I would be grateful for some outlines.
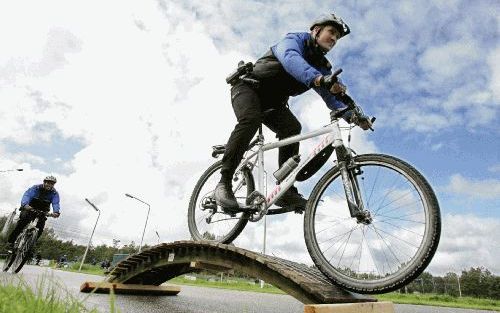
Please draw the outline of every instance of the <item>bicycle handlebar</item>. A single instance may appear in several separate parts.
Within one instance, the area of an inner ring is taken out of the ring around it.
[[[365,119],[369,120],[372,125],[376,118],[374,117],[369,117],[363,114],[361,109],[349,95],[345,94],[335,95],[339,100],[347,106],[347,107],[341,110],[336,112],[332,112],[331,117],[333,119],[338,119],[344,116],[345,112],[352,111],[355,116],[357,120],[361,120]],[[337,76],[343,71],[340,67],[332,75],[336,80]],[[370,125],[369,130],[375,131]]]
[[[31,207],[27,208],[28,207],[24,207],[20,209],[30,211],[38,215],[42,215],[46,217],[55,217],[59,216],[58,214],[54,213],[48,212]]]

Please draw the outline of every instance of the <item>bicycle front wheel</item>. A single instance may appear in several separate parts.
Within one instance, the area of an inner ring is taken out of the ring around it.
[[[249,213],[238,213],[232,215],[224,212],[222,208],[216,204],[213,194],[216,186],[220,179],[220,170],[222,166],[222,161],[218,161],[208,168],[202,175],[195,187],[190,200],[188,211],[188,226],[193,240],[200,241],[202,240],[218,242],[227,244],[232,242],[241,232],[248,223]],[[233,190],[238,202],[246,203],[246,198],[255,190],[253,177],[250,171],[243,171],[234,177],[233,182]]]
[[[389,292],[402,287],[418,276],[430,262],[438,246],[441,225],[438,201],[431,187],[422,175],[408,163],[390,156],[378,154],[368,154],[354,157],[354,164],[357,169],[356,174],[362,199],[366,210],[370,212],[371,221],[362,223],[350,216],[339,167],[335,166],[324,175],[312,191],[305,213],[304,226],[306,245],[313,261],[326,276],[336,284],[351,291],[372,294]]]
[[[36,243],[37,237],[37,233],[32,231],[33,232],[27,232],[22,234],[23,238],[22,238],[14,260],[13,261],[11,266],[13,273],[18,273],[31,256],[32,249]]]
[[[16,257],[15,251],[11,252],[13,253],[8,254],[7,258],[4,261],[4,263],[2,269],[5,272],[7,272],[12,264]]]

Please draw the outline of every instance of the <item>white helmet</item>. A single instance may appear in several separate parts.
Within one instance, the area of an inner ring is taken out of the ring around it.
[[[310,30],[313,30],[315,26],[322,26],[331,25],[335,27],[339,31],[341,36],[339,37],[342,37],[350,33],[350,29],[346,23],[339,17],[335,16],[335,14],[331,13],[329,14],[324,14],[318,17],[313,23],[310,28]]]
[[[46,182],[53,182],[54,184],[57,183],[57,179],[54,176],[50,175],[46,177],[45,177],[43,181]]]

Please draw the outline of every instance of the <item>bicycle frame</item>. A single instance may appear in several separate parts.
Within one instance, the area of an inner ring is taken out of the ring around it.
[[[304,134],[297,135],[281,140],[265,144],[261,126],[258,133],[256,145],[258,150],[252,153],[243,160],[237,169],[237,172],[249,164],[251,169],[256,163],[257,167],[257,191],[263,194],[264,190],[264,152],[294,143],[327,134],[321,141],[305,159],[300,161],[297,167],[292,170],[270,193],[265,196],[265,200],[262,204],[257,217],[250,219],[253,221],[257,221],[267,214],[269,207],[273,204],[295,183],[297,175],[311,160],[327,146],[332,145],[335,149],[337,156],[337,160],[341,169],[342,180],[350,212],[352,217],[356,217],[365,210],[359,192],[359,187],[355,176],[349,166],[351,161],[351,150],[345,147],[342,138],[338,119],[333,119],[330,124],[320,129]]]

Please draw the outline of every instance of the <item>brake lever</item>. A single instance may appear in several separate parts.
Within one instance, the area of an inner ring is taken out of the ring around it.
[[[374,130],[371,125],[373,125],[374,121],[375,123],[376,117],[372,117],[370,120],[370,124],[369,128],[371,131],[375,131]]]

